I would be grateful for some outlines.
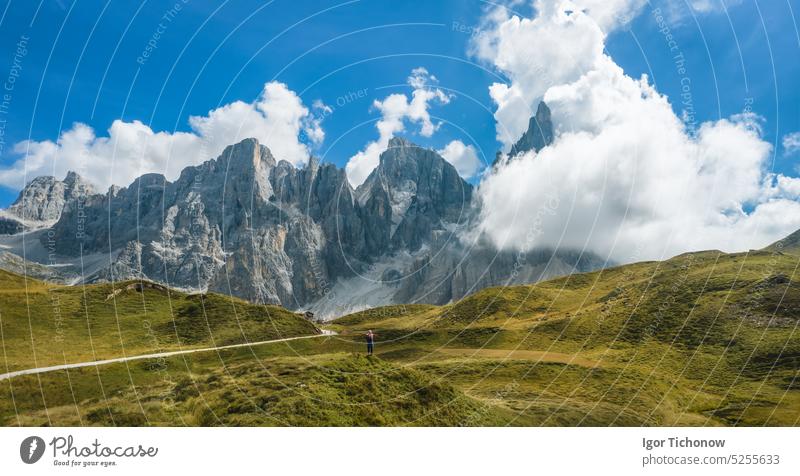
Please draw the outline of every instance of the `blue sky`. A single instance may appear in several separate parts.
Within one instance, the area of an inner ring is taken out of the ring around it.
[[[255,101],[267,81],[282,81],[309,105],[318,98],[335,109],[322,123],[327,137],[314,151],[340,166],[377,136],[374,122],[381,117],[369,106],[393,92],[411,92],[406,80],[413,68],[423,67],[438,78],[438,86],[455,96],[448,104],[432,106],[429,113],[443,126],[430,137],[421,137],[412,126],[404,134],[420,144],[440,148],[455,138],[472,145],[490,162],[501,144],[495,139],[494,108],[487,86],[504,78],[496,69],[469,56],[470,29],[479,24],[485,3],[453,0],[429,2],[369,0],[346,2],[276,0],[272,2],[231,1],[225,3],[190,0],[165,23],[163,17],[176,2],[114,2],[10,1],[5,5],[0,23],[0,41],[3,45],[1,76],[12,70],[19,39],[27,38],[27,52],[20,60],[22,68],[9,96],[0,167],[7,167],[20,157],[11,150],[13,143],[27,139],[54,140],[76,121],[91,125],[100,136],[115,119],[140,120],[156,131],[187,131],[189,115],[200,115],[235,100]],[[691,12],[673,12],[674,4],[653,1],[627,28],[613,33],[607,41],[607,51],[629,76],[649,75],[659,91],[670,98],[676,111],[680,112],[681,76],[650,11],[657,7],[672,11],[667,20],[691,71],[693,100],[698,122],[730,116],[749,107],[764,118],[763,138],[774,145],[774,171],[791,174],[799,156],[785,154],[780,144],[782,136],[800,129],[800,36],[796,33],[800,6],[794,1],[755,2],[744,0],[723,11]],[[161,23],[166,25],[151,55],[144,61],[137,61]],[[18,190],[1,188],[0,207],[10,204]]]

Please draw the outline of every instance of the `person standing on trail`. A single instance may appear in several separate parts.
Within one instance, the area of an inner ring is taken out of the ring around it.
[[[367,355],[369,356],[373,355],[374,341],[374,335],[375,335],[372,330],[368,330],[365,336],[366,337],[367,347]]]

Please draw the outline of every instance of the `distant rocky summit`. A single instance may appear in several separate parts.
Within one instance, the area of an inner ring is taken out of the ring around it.
[[[159,174],[144,174],[126,188],[114,187],[100,194],[73,172],[60,182],[52,177],[38,177],[26,186],[15,203],[0,215],[0,245],[28,261],[43,264],[60,273],[63,281],[76,283],[144,278],[186,290],[214,290],[261,303],[280,304],[288,308],[313,310],[318,317],[332,317],[368,307],[396,303],[446,303],[488,286],[523,283],[600,267],[605,263],[594,255],[566,250],[540,250],[524,254],[500,252],[478,238],[467,238],[479,211],[473,197],[473,189],[440,154],[395,137],[381,155],[379,165],[356,190],[351,187],[343,170],[312,157],[303,169],[273,156],[269,148],[252,138],[227,147],[218,158],[185,169],[174,183]],[[520,149],[552,142],[552,126],[531,120],[539,129],[520,138]],[[549,110],[542,104],[536,117],[549,119]]]
[[[4,213],[6,220],[18,219],[20,223],[46,224],[54,222],[59,219],[64,208],[67,203],[76,199],[87,197],[95,193],[94,188],[75,172],[69,172],[62,182],[51,176],[43,176],[35,178],[22,190],[14,203]]]
[[[554,138],[554,131],[550,109],[544,102],[540,102],[538,106],[536,114],[529,120],[528,128],[521,138],[512,146],[511,155],[513,156],[527,152],[532,150],[538,152],[553,142]]]

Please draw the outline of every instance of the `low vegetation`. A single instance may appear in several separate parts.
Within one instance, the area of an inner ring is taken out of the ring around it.
[[[276,306],[254,305],[232,297],[215,294],[188,294],[150,283],[132,281],[71,287],[51,284],[0,271],[0,333],[5,372],[24,369],[197,347],[205,347],[315,334],[320,332],[316,326],[303,317]]]
[[[409,305],[374,309],[346,316],[326,325],[338,335],[234,349],[19,377],[0,384],[0,420],[7,425],[568,425],[797,425],[800,421],[800,286],[797,279],[798,256],[787,247],[731,255],[714,251],[687,254],[662,262],[639,263],[530,285],[487,289],[447,306]],[[211,345],[317,332],[312,324],[283,309],[252,305],[218,295],[190,296],[157,287],[123,291],[107,299],[122,284],[67,289],[4,274],[0,302],[8,368],[30,368],[32,342],[40,359],[59,363],[87,359],[87,354],[120,355],[123,343],[128,355],[148,349],[148,333],[157,336],[158,347]],[[76,343],[48,349],[55,324],[47,308],[54,294],[71,320],[60,331]],[[376,356],[365,358],[363,333],[369,328],[376,332]]]

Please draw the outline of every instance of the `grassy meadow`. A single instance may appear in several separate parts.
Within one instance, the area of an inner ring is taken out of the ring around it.
[[[522,286],[486,289],[448,306],[404,305],[373,309],[342,317],[324,326],[338,334],[308,339],[30,375],[0,381],[0,425],[397,425],[473,426],[484,425],[562,426],[718,425],[799,425],[800,421],[800,289],[796,246],[734,254],[712,251],[682,255],[663,262],[644,262]],[[9,370],[199,346],[208,346],[318,333],[316,327],[299,316],[276,307],[258,306],[220,295],[187,295],[156,286],[137,290],[134,282],[63,288],[2,273],[0,305],[4,363]],[[377,333],[375,357],[365,357],[363,333],[369,328]]]
[[[191,348],[217,346],[314,334],[320,331],[303,317],[277,306],[257,306],[232,297],[215,294],[185,294],[153,283],[131,281],[81,286],[54,285],[0,271],[0,343],[4,362],[0,366],[3,372],[32,368]]]

